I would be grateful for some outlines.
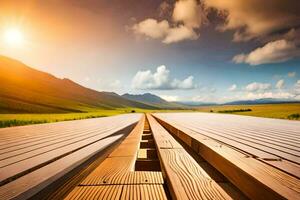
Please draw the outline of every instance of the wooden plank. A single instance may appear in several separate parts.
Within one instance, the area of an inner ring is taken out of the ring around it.
[[[207,138],[212,138],[220,142],[246,154],[253,156],[265,161],[281,161],[285,164],[279,164],[279,162],[269,162],[267,163],[273,166],[282,170],[299,178],[299,172],[300,170],[298,165],[286,160],[285,161],[286,157],[279,157],[273,154],[271,154],[264,149],[263,152],[257,145],[255,149],[252,145],[248,145],[242,141],[239,142],[234,139],[230,139],[225,137],[221,137],[220,135],[213,134],[212,136]],[[162,117],[166,120],[172,122],[173,126],[176,123],[182,127],[182,123],[186,129],[190,131],[189,135],[194,134],[196,138],[200,134],[207,137],[210,133],[203,131],[196,131],[192,129],[186,124],[185,119],[189,122],[198,119],[197,115],[193,114],[194,119],[188,117],[189,115],[183,120],[179,121],[182,119],[182,115],[164,114],[156,114]],[[220,125],[214,125],[220,129],[218,133],[223,133],[226,137],[228,133],[224,133],[222,123],[219,122]],[[220,119],[219,115],[214,114],[214,115],[210,114],[207,121],[213,121],[212,116],[217,116],[216,119]],[[204,126],[205,127],[208,122],[199,120],[198,123],[200,127]],[[235,116],[235,120],[239,122],[239,116]],[[229,124],[233,123],[229,119]],[[279,121],[273,120],[274,123]],[[225,115],[221,119],[224,120]],[[298,158],[295,159],[294,162],[298,160]],[[258,118],[264,121],[265,119]],[[261,127],[261,131],[267,128],[262,129]],[[204,114],[198,114],[201,116]],[[241,120],[245,123],[245,120]],[[280,123],[283,120],[279,120]],[[178,135],[178,131],[175,133]],[[168,127],[171,129],[173,127]],[[246,125],[242,127],[246,127]],[[206,114],[203,115],[206,116]],[[213,122],[216,123],[218,122]]]
[[[94,171],[91,175],[90,175],[83,181],[78,185],[81,186],[91,186],[110,185],[114,185],[139,184],[163,184],[163,178],[161,172],[149,171],[130,171],[124,170],[123,174],[122,172],[118,173],[114,170],[114,172],[110,172],[106,171],[106,173],[101,172],[97,170],[96,174]]]
[[[126,179],[127,177],[125,173],[126,172],[132,171],[134,167],[134,163],[135,159],[132,157],[111,157],[113,158],[108,158],[103,161],[100,166],[95,169],[86,179],[81,182],[81,185],[91,185],[108,184],[112,184],[123,183]]]
[[[125,200],[131,199],[132,200],[167,200],[167,198],[162,185],[111,185],[107,186],[78,186],[64,199],[69,200],[75,200],[98,199]]]
[[[298,178],[299,180],[300,178],[300,170],[299,165],[290,162],[285,160],[278,161],[270,160],[264,160],[258,159],[260,160],[265,163],[266,163],[283,171],[288,173],[289,174]]]
[[[300,199],[300,180],[287,174],[254,158],[248,157],[233,149],[225,145],[223,145],[213,140],[191,131],[191,130],[174,123],[168,119],[168,121],[159,121],[168,129],[177,129],[182,133],[190,136],[194,145],[190,146],[200,155],[230,180],[234,184],[249,197],[253,199],[282,199],[286,198],[291,199]],[[164,119],[162,116],[160,119]]]
[[[294,147],[298,147],[300,144],[297,140],[292,139],[290,135],[280,134],[274,134],[267,129],[253,130],[253,128],[248,128],[247,126],[241,127],[231,125],[227,125],[227,123],[222,123],[224,124],[218,124],[218,128],[220,129],[227,130],[236,134],[247,135],[253,137],[251,138],[261,139],[264,141],[266,139],[281,145],[283,144],[287,145],[287,147],[291,146]],[[213,124],[207,123],[207,125],[211,127],[215,127],[215,124]],[[205,124],[201,124],[201,126],[205,126]]]
[[[164,181],[161,172],[139,171],[133,171],[134,165],[136,160],[138,147],[140,142],[144,120],[142,119],[136,127],[122,142],[105,160],[68,195],[66,199],[138,199],[147,199],[151,200],[154,199],[163,200],[167,199],[163,186]]]
[[[97,123],[88,127],[87,126],[79,127],[78,128],[74,127],[73,128],[69,130],[65,129],[58,130],[55,135],[45,133],[41,139],[41,137],[34,139],[24,139],[19,142],[15,141],[10,143],[10,146],[7,142],[6,145],[1,146],[0,154],[5,154],[3,153],[12,152],[21,149],[23,149],[37,145],[42,144],[46,142],[59,141],[65,139],[71,138],[86,134],[86,133],[99,131],[107,129],[112,127],[107,123],[106,123],[101,126],[99,126],[99,122],[97,122]],[[24,135],[28,133],[24,131]],[[36,130],[34,131],[38,131],[40,130]]]
[[[120,127],[120,128],[92,138],[69,145],[68,146],[53,150],[27,159],[22,161],[11,164],[1,168],[2,173],[0,173],[0,182],[4,181],[9,178],[25,172],[35,167],[56,159],[78,150],[84,147],[92,144],[108,136],[125,128],[127,127]]]
[[[48,186],[56,180],[57,180],[93,156],[101,152],[113,143],[120,139],[123,135],[116,135],[102,140],[86,147],[65,157],[54,162],[19,178],[11,182],[0,187],[0,199],[26,199],[33,196],[40,191]]]
[[[101,137],[105,137],[105,135],[104,134],[110,131],[114,131],[117,127],[110,127],[112,128],[97,131],[95,132],[89,132],[81,136],[77,137],[61,140],[54,143],[51,140],[50,142],[46,141],[39,145],[34,146],[30,146],[29,148],[22,149],[7,153],[1,155],[0,158],[0,168],[7,166],[13,163],[16,163],[23,160],[34,157],[53,150],[61,148],[81,142],[85,140],[91,140],[89,141],[97,140],[99,136]]]
[[[49,147],[47,152],[43,150],[45,149],[38,150],[38,154],[33,153],[30,157],[30,151],[28,156],[22,157],[25,159],[18,160],[18,157],[12,157],[8,159],[0,161],[1,165],[0,179],[0,183],[5,182],[13,177],[19,176],[29,172],[30,170],[38,168],[44,165],[52,162],[58,159],[81,149],[115,133],[129,128],[130,129],[133,127],[139,118],[140,115],[133,115],[130,118],[127,114],[128,119],[119,122],[120,126],[116,127],[112,130],[101,133],[85,140],[79,141],[66,146],[62,146],[59,148],[55,148]],[[98,123],[99,127],[101,127],[101,123]]]
[[[204,170],[182,149],[160,149],[160,156],[166,175],[167,179],[171,186],[173,195],[178,199],[231,199],[222,188],[216,184]]]
[[[142,118],[132,131],[128,135],[116,149],[96,168],[86,179],[81,182],[81,185],[89,185],[112,184],[116,184],[124,182],[128,177],[128,172],[133,171],[134,167],[135,160],[137,155],[138,146],[140,141],[144,123],[145,119],[145,115]]]
[[[172,136],[165,132],[167,131],[155,121],[154,118],[149,115],[147,115],[147,118],[150,124],[154,139],[157,147],[160,148],[167,148],[165,149],[172,148],[179,148],[181,149],[182,147]]]
[[[143,185],[124,185],[123,188],[122,194],[120,199],[123,200],[129,200],[127,199],[136,200],[167,200],[167,198],[162,185],[151,185],[145,184]]]
[[[135,116],[136,117],[140,116],[140,114],[135,114],[131,115],[123,114],[125,115],[120,115],[109,117],[90,119],[72,121],[64,122],[51,123],[45,124],[31,125],[19,127],[15,127],[7,128],[0,129],[0,138],[4,138],[6,134],[11,137],[10,142],[6,141],[0,143],[0,149],[4,149],[10,147],[28,143],[33,141],[37,141],[43,139],[50,139],[59,136],[67,134],[73,134],[78,131],[80,132],[88,130],[98,129],[102,127],[109,127],[113,121],[117,122],[127,120]]]
[[[214,137],[214,135],[217,135],[221,137],[227,138],[231,140],[235,140],[239,142],[242,142],[250,146],[252,146],[263,150],[270,153],[283,157],[292,156],[296,159],[300,156],[300,152],[298,147],[293,147],[293,145],[279,145],[274,143],[267,140],[263,140],[255,138],[252,137],[247,134],[245,134],[241,135],[240,132],[229,132],[224,129],[224,128],[220,129],[214,128],[204,128],[203,125],[200,126],[194,123],[189,122],[191,123],[186,123],[185,126],[189,128],[198,132],[202,132],[204,134],[210,134],[210,137]]]
[[[286,151],[290,150],[294,150],[296,154],[299,153],[300,148],[295,144],[299,144],[300,143],[295,143],[290,140],[287,142],[285,142],[284,138],[281,137],[277,139],[273,139],[271,135],[267,137],[262,136],[261,134],[257,134],[257,132],[253,133],[254,132],[250,130],[244,131],[247,129],[238,129],[234,127],[229,126],[225,126],[221,124],[216,127],[216,126],[204,124],[201,124],[201,126],[195,122],[189,122],[190,125],[194,125],[192,126],[197,128],[201,127],[204,130],[215,132],[222,130],[223,133],[224,131],[224,135],[229,135],[237,137],[258,143],[261,142],[271,145],[271,146],[279,148]]]
[[[120,145],[118,148],[116,148],[114,152],[109,155],[109,157],[118,157],[125,156],[123,157],[128,157],[132,156],[130,157],[136,156],[138,147],[139,145],[139,140],[135,140],[135,141],[129,143],[129,141],[126,145],[125,143]]]
[[[197,163],[182,147],[161,125],[157,123],[151,115],[147,115],[155,140],[161,136],[161,135],[165,135],[167,137],[172,137],[172,143],[178,148],[166,148],[166,146],[160,146],[160,142],[156,142],[158,150],[163,172],[167,180],[169,190],[173,199],[231,199],[229,195],[206,173],[204,169],[200,167]]]
[[[165,119],[174,123],[178,123],[182,126],[195,131],[204,135],[240,149],[262,159],[276,159],[275,156],[280,157],[283,159],[288,159],[291,161],[298,163],[300,162],[299,152],[296,147],[291,148],[292,146],[296,146],[292,143],[289,147],[284,147],[283,145],[279,146],[265,139],[265,141],[261,139],[257,140],[247,138],[245,134],[242,138],[238,130],[235,135],[226,131],[222,126],[223,123],[227,123],[225,117],[220,119],[219,123],[220,125],[215,121],[214,126],[209,126],[206,124],[211,124],[211,122],[206,122],[207,120],[197,118],[197,115],[194,120],[188,113],[186,117],[176,115],[158,114],[165,117]],[[238,126],[242,126],[239,123]],[[217,119],[221,118],[219,117],[219,115]],[[210,118],[212,118],[210,114]],[[227,126],[231,127],[230,125]],[[209,120],[212,121],[212,119]]]
[[[65,135],[66,131],[67,130],[62,129],[57,132],[61,134],[59,134],[56,136],[47,136],[47,138],[44,138],[40,139],[40,138],[33,140],[25,140],[25,139],[20,142],[15,143],[4,147],[6,148],[1,150],[2,151],[8,150],[10,151],[21,148],[25,148],[23,147],[27,145],[28,147],[30,143],[31,144],[34,145],[34,143],[42,143],[51,141],[52,139],[56,139],[56,137],[60,137],[62,138],[65,136],[72,136],[73,134],[84,133],[99,131],[111,128],[111,123],[106,122],[106,124],[105,125],[99,122],[98,121],[96,129],[95,127],[83,127],[84,129],[74,127],[72,130]],[[119,124],[126,123],[126,121],[129,119],[119,119],[118,122]],[[26,132],[23,133],[26,134]],[[40,130],[35,130],[38,131]]]
[[[267,143],[263,143],[253,140],[244,138],[244,139],[241,138],[237,136],[231,135],[223,131],[220,135],[219,133],[215,131],[211,131],[195,127],[196,126],[189,126],[189,129],[202,134],[210,137],[211,138],[216,139],[222,142],[226,142],[226,144],[237,147],[242,146],[238,144],[242,144],[245,146],[241,149],[244,150],[245,148],[246,152],[248,152],[254,155],[263,159],[270,159],[276,159],[275,157],[273,158],[272,157],[271,155],[277,156],[277,158],[283,158],[300,164],[300,157],[296,154],[298,154],[297,151],[290,150],[285,148],[281,148],[277,146],[278,147],[274,148],[274,145],[267,145]],[[261,151],[268,153],[271,156],[261,157],[261,155],[263,154],[258,152]],[[252,149],[249,151],[250,147]],[[184,126],[187,127],[187,125]]]
[[[142,118],[134,129],[125,139],[108,157],[136,157],[139,145],[141,139],[141,135],[143,130],[144,120],[145,122],[145,117],[144,114]]]
[[[105,199],[118,200],[120,199],[123,188],[123,186],[121,185],[112,185],[108,186],[78,186],[64,199],[69,200],[78,200],[97,199]]]
[[[250,131],[258,136],[262,133],[266,133],[269,138],[274,136],[282,138],[289,139],[290,141],[294,141],[300,138],[299,132],[299,122],[295,122],[286,120],[282,120],[274,119],[270,122],[270,120],[265,118],[251,117],[240,116],[234,115],[228,115],[204,113],[187,113],[179,114],[159,114],[158,115],[166,117],[171,120],[179,120],[187,122],[196,122],[200,126],[207,126],[211,128],[215,128],[221,130],[224,128],[227,129],[233,129],[237,134],[244,131],[248,133]],[[297,125],[298,127],[296,130],[290,128],[294,126]]]

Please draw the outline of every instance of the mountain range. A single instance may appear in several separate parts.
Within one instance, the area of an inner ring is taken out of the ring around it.
[[[76,112],[87,112],[96,109],[111,109],[133,107],[147,109],[158,109],[158,107],[127,99],[122,97],[115,93],[109,92],[99,92],[82,86],[68,79],[60,79],[50,74],[36,70],[16,60],[4,56],[0,56],[0,113],[53,113]]]
[[[97,109],[139,108],[144,109],[186,109],[199,106],[224,105],[271,104],[269,103],[291,103],[296,102],[287,100],[267,98],[269,99],[263,99],[240,101],[235,101],[222,104],[199,102],[169,102],[151,93],[139,94],[125,94],[121,95],[111,92],[100,92],[82,86],[69,79],[61,79],[49,74],[32,68],[26,65],[21,62],[4,56],[0,56],[0,113],[56,113],[79,112],[88,112]]]
[[[271,104],[288,103],[297,103],[300,101],[288,99],[284,99],[268,98],[260,98],[262,99],[246,100],[242,100],[229,102],[222,104],[225,105],[246,105],[263,104]]]

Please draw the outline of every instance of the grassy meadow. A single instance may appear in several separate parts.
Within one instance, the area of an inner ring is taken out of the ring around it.
[[[0,114],[0,128],[7,127],[24,125],[35,124],[63,121],[75,120],[84,119],[102,117],[110,116],[120,114],[129,113],[133,110],[131,109],[117,109],[113,110],[95,110],[90,112],[82,113],[72,113],[44,114]],[[139,109],[134,111],[139,112]]]
[[[100,110],[93,110],[89,112],[79,113],[58,113],[42,114],[38,113],[32,114],[0,114],[0,128],[16,126],[20,126],[34,124],[47,123],[63,121],[76,120],[92,118],[104,117],[111,116],[119,114],[133,113],[137,113],[160,112],[188,112],[192,110],[151,110],[135,108],[122,108],[122,109]]]
[[[105,110],[91,110],[90,112],[78,113],[70,113],[48,114],[0,114],[0,128],[33,124],[48,123],[53,122],[84,119],[102,117],[135,112],[137,113],[158,112],[202,112],[225,113],[232,114],[253,116],[270,118],[274,118],[296,120],[300,120],[300,103],[295,103],[293,104],[272,104],[250,105],[230,105],[202,106],[195,108],[191,110],[152,110],[133,108],[128,108]]]
[[[233,114],[244,115],[261,117],[272,118],[287,119],[296,120],[300,120],[300,103],[290,103],[286,104],[270,104],[248,105],[226,105],[206,106],[198,107],[196,110],[200,112],[205,112],[224,113]]]

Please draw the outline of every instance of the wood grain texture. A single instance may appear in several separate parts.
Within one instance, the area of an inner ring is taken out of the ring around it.
[[[173,189],[176,199],[187,199],[191,200],[202,199],[231,199],[221,187],[209,177],[209,175],[190,157],[187,154],[183,149],[161,149],[160,152],[161,159],[166,173],[167,178]]]
[[[163,185],[151,185],[145,184],[143,185],[124,185],[121,197],[121,200],[126,200],[130,199],[135,200],[159,200],[167,200],[167,198],[164,190]]]
[[[31,197],[67,173],[87,160],[94,155],[102,151],[103,149],[122,137],[119,135],[102,140],[65,157],[54,162],[30,173],[19,178],[11,182],[0,187],[0,199],[25,199]]]
[[[89,185],[112,184],[118,184],[125,183],[129,177],[129,173],[133,171],[138,149],[139,144],[143,130],[143,129],[145,119],[144,115],[136,126],[113,152],[93,171],[86,179],[81,182],[81,185]]]
[[[124,115],[95,119],[81,120],[74,122],[54,123],[46,125],[35,125],[24,127],[5,128],[0,130],[1,134],[2,142],[9,141],[6,145],[9,150],[1,147],[3,151],[1,155],[0,181],[2,185],[0,188],[0,199],[5,199],[18,198],[22,199],[30,197],[34,195],[58,179],[85,162],[94,155],[98,154],[111,144],[115,143],[131,131],[142,115],[138,114],[132,115]],[[21,141],[17,138],[23,134]],[[45,146],[41,146],[40,142],[44,142]],[[48,132],[50,127],[53,133]],[[73,130],[73,136],[71,130]]]
[[[131,171],[126,171],[123,173],[114,174],[102,173],[100,171],[100,174],[93,173],[87,178],[78,185],[82,186],[86,186],[91,185],[89,186],[106,185],[124,185],[131,184],[129,185],[146,184],[163,184],[163,178],[161,172],[145,171],[135,171],[129,172]]]
[[[122,142],[104,161],[71,192],[66,199],[138,199],[147,199],[151,200],[154,199],[163,200],[167,199],[163,186],[164,182],[161,172],[147,171],[133,171],[135,162],[137,158],[137,154],[144,126],[144,117],[134,129]]]
[[[155,139],[164,175],[167,180],[169,189],[171,193],[172,199],[228,199],[232,199],[204,170],[183,148],[152,116],[147,115],[153,135]],[[157,142],[156,139],[162,138],[169,138],[173,146],[165,146],[164,143]]]
[[[100,164],[100,166],[95,169],[86,179],[82,181],[81,185],[88,185],[107,184],[119,184],[124,183],[127,177],[127,172],[132,171],[134,167],[134,163],[135,159],[132,157],[114,157],[112,158],[108,158],[103,161],[104,162]]]
[[[161,116],[166,120],[173,123],[177,123],[186,128],[211,138],[240,149],[262,159],[273,159],[272,156],[300,164],[300,123],[286,120],[267,119],[263,118],[231,115],[203,113],[177,113],[173,114],[156,114],[157,116]]]
[[[173,130],[174,134],[183,134],[190,138],[189,141],[192,141],[192,145],[183,140],[187,144],[191,146],[194,150],[212,165],[221,172],[233,183],[252,199],[262,199],[266,198],[271,199],[282,199],[286,198],[291,199],[300,199],[300,183],[299,179],[294,177],[283,171],[279,170],[274,166],[264,163],[268,161],[263,162],[258,158],[249,157],[247,153],[250,149],[246,149],[229,145],[224,142],[214,140],[214,139],[204,134],[198,132],[187,127],[187,122],[180,117],[180,119],[174,120],[179,115],[168,117],[168,114],[157,114],[156,116],[159,118],[161,123],[169,130]],[[297,171],[297,164],[293,165],[293,170],[289,169],[290,164],[286,163],[286,171],[293,172]],[[296,134],[295,124],[292,124],[292,134]],[[269,163],[275,162],[279,165],[280,160],[274,160],[276,161],[268,160]],[[276,120],[266,121],[270,125],[276,122]],[[198,121],[198,125],[201,126],[202,121]],[[217,121],[220,116],[215,114]],[[190,121],[193,119],[187,118],[184,118]],[[284,126],[286,130],[290,129],[291,127],[288,128]],[[212,119],[212,115],[209,115],[210,119]],[[273,126],[271,131],[275,131]],[[222,133],[221,128],[218,132]],[[262,126],[265,126],[261,123],[258,123]],[[254,128],[258,128],[256,124]],[[260,120],[255,118],[255,121]]]
[[[167,198],[162,185],[111,185],[107,186],[79,186],[74,189],[65,199],[70,200],[78,200],[95,199],[104,200],[102,199],[119,200],[129,200],[127,199],[134,200],[167,200]]]
[[[68,155],[105,138],[127,127],[134,125],[139,119],[141,115],[129,115],[121,116],[123,115],[113,118],[113,121],[110,121],[110,128],[107,128],[107,118],[101,118],[96,121],[92,120],[95,124],[97,121],[98,130],[95,132],[89,133],[88,129],[86,126],[85,135],[79,138],[77,136],[73,136],[74,138],[55,143],[50,142],[50,144],[41,148],[34,148],[33,146],[26,149],[22,149],[16,156],[13,152],[9,152],[2,154],[2,158],[0,161],[0,184],[5,182],[12,177],[19,176],[30,171],[34,170],[39,167],[50,163],[56,160]],[[39,132],[40,126],[31,126],[29,130],[35,129],[35,132]],[[15,127],[10,129],[5,129],[9,132]],[[104,119],[105,126],[102,122],[101,119]],[[25,129],[23,134],[26,134],[27,129]],[[85,120],[80,120],[85,124],[86,124]],[[64,131],[63,126],[61,130],[62,133]],[[30,144],[30,140],[26,142]],[[88,119],[88,125],[90,122]],[[77,124],[81,124],[78,121]],[[73,132],[76,132],[75,128]],[[44,143],[47,145],[47,141]],[[7,132],[5,130],[4,134]]]
[[[108,199],[115,200],[120,199],[123,187],[122,185],[111,185],[109,186],[79,186],[74,189],[65,199],[68,200],[81,200],[94,199],[101,200]]]
[[[165,149],[172,148],[170,149],[177,148],[182,149],[183,147],[169,134],[166,131],[161,125],[156,122],[154,118],[150,115],[147,115],[147,118],[151,127],[151,128],[156,145],[158,149],[165,148]]]
[[[299,143],[297,139],[300,135],[300,131],[294,127],[299,127],[299,122],[285,120],[269,119],[254,117],[248,117],[231,115],[196,113],[185,113],[181,114],[156,114],[156,116],[161,116],[164,120],[177,124],[191,132],[190,134],[200,135],[219,141],[219,142],[244,153],[257,158],[296,177],[300,178],[299,173],[300,169],[298,164],[299,160]],[[268,162],[270,161],[283,161],[283,165],[278,162]],[[274,136],[277,138],[275,142]],[[251,137],[250,141],[247,137]]]

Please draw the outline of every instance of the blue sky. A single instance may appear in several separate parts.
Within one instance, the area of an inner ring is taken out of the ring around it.
[[[292,0],[266,0],[263,6],[258,0],[246,0],[242,2],[238,0],[227,1],[207,0],[200,1],[192,0],[162,1],[158,0],[152,1],[117,0],[109,1],[50,1],[46,0],[41,3],[29,1],[4,1],[0,7],[0,30],[3,34],[7,29],[12,27],[21,31],[25,41],[22,46],[11,46],[2,39],[0,43],[0,54],[16,58],[37,69],[51,73],[61,78],[66,77],[88,87],[101,91],[113,91],[120,94],[127,93],[139,94],[149,92],[156,94],[168,100],[185,101],[224,102],[233,100],[263,98],[269,98],[300,99],[300,50],[299,46],[300,30],[300,3]]]

